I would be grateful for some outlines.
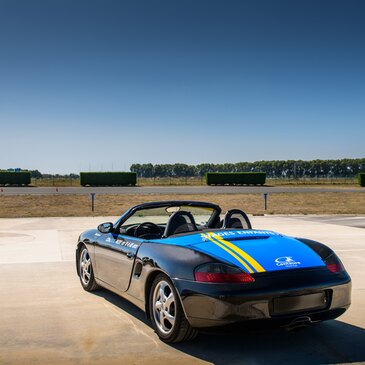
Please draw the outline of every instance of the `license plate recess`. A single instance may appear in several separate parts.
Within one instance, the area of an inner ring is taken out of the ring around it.
[[[318,310],[326,308],[328,304],[328,297],[325,291],[315,293],[295,296],[282,297],[273,299],[272,306],[272,314],[275,315],[289,314],[295,312],[300,312],[308,310]]]

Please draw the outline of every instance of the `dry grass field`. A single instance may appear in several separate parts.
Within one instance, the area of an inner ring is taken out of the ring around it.
[[[184,199],[185,200],[210,201],[218,204],[225,210],[229,208],[241,208],[249,214],[365,214],[365,193],[276,193],[269,196],[267,212],[264,208],[264,202],[261,194],[193,195],[162,195],[158,194],[142,195],[97,195],[95,202],[95,211],[91,213],[91,204],[89,195],[44,195],[36,196],[32,195],[18,196],[0,196],[0,218],[35,217],[98,216],[104,216],[119,215],[133,205],[149,201]]]

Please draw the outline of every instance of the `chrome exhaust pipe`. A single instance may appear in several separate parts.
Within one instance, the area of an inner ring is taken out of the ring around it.
[[[288,331],[291,331],[296,329],[306,327],[313,323],[313,322],[309,316],[301,316],[303,317],[298,317],[293,320],[288,324],[283,327]]]

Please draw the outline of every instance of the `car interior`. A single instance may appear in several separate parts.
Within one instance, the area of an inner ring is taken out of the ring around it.
[[[192,233],[202,231],[220,229],[252,229],[252,227],[248,217],[242,210],[237,209],[233,209],[226,212],[222,219],[217,215],[213,214],[210,220],[205,224],[197,224],[193,214],[187,210],[175,210],[169,217],[167,223],[155,223],[148,221],[143,222],[138,224],[124,225],[120,227],[120,234],[146,239],[158,239],[165,238],[180,234]]]

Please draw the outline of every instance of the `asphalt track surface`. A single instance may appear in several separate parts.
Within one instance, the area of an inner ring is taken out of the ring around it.
[[[365,193],[365,189],[357,188],[316,187],[300,187],[282,186],[278,187],[266,186],[160,186],[138,187],[59,187],[55,186],[53,187],[0,187],[0,195],[50,195],[61,194],[82,195],[91,193],[102,194],[136,194],[140,195],[157,194],[175,195],[206,194],[244,194],[267,193],[313,193],[336,192],[361,192]]]
[[[173,346],[161,343],[141,311],[125,300],[106,290],[88,293],[82,289],[75,271],[74,255],[75,243],[80,232],[86,229],[95,227],[102,221],[113,221],[116,217],[72,218],[36,218],[0,219],[0,365],[27,364],[92,364],[152,364],[223,364],[253,364],[291,364],[344,364],[365,363],[365,230],[352,225],[365,225],[365,217],[325,216],[266,216],[251,217],[254,228],[271,229],[289,235],[307,237],[326,243],[336,250],[351,276],[353,283],[352,305],[348,311],[338,319],[314,325],[298,332],[264,328],[227,330],[200,334],[194,341]]]

